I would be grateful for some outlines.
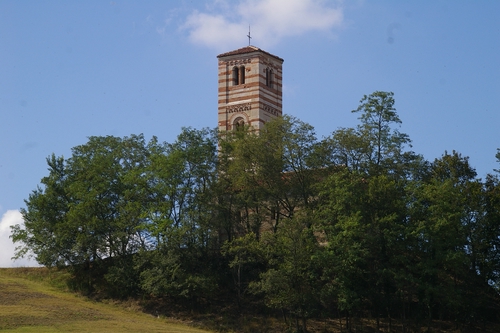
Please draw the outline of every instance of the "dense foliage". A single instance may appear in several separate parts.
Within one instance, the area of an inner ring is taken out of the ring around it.
[[[313,127],[293,117],[285,116],[268,123],[257,135],[249,129],[223,133],[185,128],[174,143],[145,142],[143,135],[127,137],[90,137],[88,143],[73,148],[71,158],[51,156],[47,159],[49,174],[29,197],[22,212],[25,224],[13,227],[12,239],[20,244],[16,255],[33,254],[42,266],[71,266],[80,283],[90,290],[101,289],[117,296],[143,295],[181,300],[214,300],[222,293],[231,296],[237,306],[256,301],[279,312],[294,331],[306,331],[308,318],[340,318],[348,330],[356,318],[367,317],[396,323],[406,332],[416,331],[437,319],[453,321],[459,328],[498,320],[500,279],[500,182],[497,169],[484,180],[478,178],[467,158],[454,151],[431,162],[412,151],[409,136],[398,131],[401,121],[395,111],[393,93],[376,92],[363,98],[355,111],[361,123],[355,128],[340,128],[321,141],[316,138]]]

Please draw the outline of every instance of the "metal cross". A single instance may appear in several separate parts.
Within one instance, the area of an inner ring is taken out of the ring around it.
[[[250,24],[249,27],[249,32],[247,36],[249,40],[249,47],[250,45],[251,42],[250,41],[252,37],[251,38],[250,31]]]

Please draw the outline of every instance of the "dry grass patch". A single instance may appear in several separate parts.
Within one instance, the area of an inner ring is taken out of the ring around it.
[[[134,309],[127,310],[116,305],[93,302],[83,297],[56,289],[48,284],[46,279],[41,275],[37,278],[35,274],[30,276],[21,270],[11,269],[0,269],[0,330],[7,332],[113,332],[121,333],[126,332],[200,333],[209,331],[192,328],[184,325],[174,324],[162,319],[138,312]]]

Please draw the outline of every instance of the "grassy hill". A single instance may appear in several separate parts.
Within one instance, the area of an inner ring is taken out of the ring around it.
[[[138,332],[192,333],[215,332],[287,332],[286,326],[271,316],[251,312],[247,315],[239,315],[221,306],[203,314],[191,312],[178,313],[172,316],[183,321],[163,316],[155,316],[145,313],[144,305],[136,300],[121,302],[103,299],[96,301],[68,290],[67,284],[69,275],[65,271],[42,268],[0,268],[0,332],[34,332],[39,333],[62,332],[96,332],[115,333]],[[443,333],[483,332],[487,333],[500,332],[500,328],[497,324],[476,328],[457,328],[455,323],[435,320],[427,331]],[[309,322],[309,333],[337,332],[344,332],[338,319],[316,319]],[[376,332],[375,318],[358,318],[355,331],[364,332]],[[403,332],[401,324],[395,319],[392,324],[394,332]],[[384,332],[389,332],[387,323],[385,319],[381,324]],[[213,331],[205,330],[189,326],[195,324],[199,327],[211,327]]]
[[[13,269],[0,269],[0,332],[110,332],[114,333],[137,332],[196,333],[209,332],[209,331],[193,328],[183,324],[173,322],[164,318],[159,318],[143,313],[132,303],[127,306],[110,303],[95,302],[71,292],[64,291],[65,278],[57,272],[51,272],[43,268],[17,268]]]

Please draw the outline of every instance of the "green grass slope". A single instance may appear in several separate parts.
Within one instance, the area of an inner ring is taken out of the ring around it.
[[[162,318],[157,318],[143,313],[133,308],[95,302],[70,292],[63,291],[62,285],[57,287],[58,276],[50,276],[52,273],[45,269],[30,269],[19,268],[15,269],[0,269],[0,332],[109,332],[113,333],[138,332],[195,333],[210,332],[171,322]],[[62,282],[64,277],[59,277]]]

